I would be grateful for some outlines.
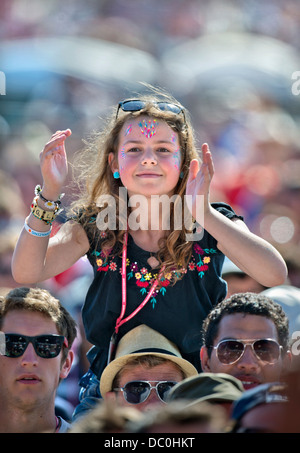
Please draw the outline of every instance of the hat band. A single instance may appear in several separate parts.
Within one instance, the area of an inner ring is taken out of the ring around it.
[[[133,351],[129,354],[143,353],[147,352],[152,353],[161,353],[178,357],[176,354],[170,352],[170,351],[158,348],[145,348],[147,349],[142,349],[134,351]]]

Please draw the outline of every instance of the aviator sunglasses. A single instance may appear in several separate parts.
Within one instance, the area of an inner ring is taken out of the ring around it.
[[[117,119],[120,108],[125,112],[133,112],[142,110],[146,105],[148,103],[147,101],[139,100],[131,99],[133,100],[127,100],[119,102],[116,115],[116,119]],[[182,113],[184,118],[184,122],[186,122],[184,110],[184,108],[176,104],[161,101],[157,101],[152,103],[154,106],[163,111],[169,111],[178,114]]]
[[[158,396],[161,401],[165,402],[168,394],[172,387],[173,387],[178,383],[171,381],[131,381],[125,384],[125,386],[121,388],[114,388],[113,391],[122,391],[125,399],[128,403],[133,404],[138,404],[142,403],[147,400],[150,394],[152,389],[155,389]],[[156,383],[156,385],[152,387],[151,383]]]
[[[22,356],[27,348],[29,343],[33,343],[32,344],[36,353],[39,357],[47,359],[54,358],[58,356],[61,350],[63,345],[68,348],[68,344],[67,340],[64,336],[53,334],[34,336],[27,336],[19,334],[5,333],[5,352],[4,354],[6,357],[15,358]]]
[[[217,350],[216,351],[217,356],[221,363],[228,365],[232,364],[239,360],[243,355],[245,351],[247,345],[251,346],[252,350],[259,361],[260,360],[266,362],[270,364],[275,363],[279,359],[282,346],[278,344],[275,340],[269,339],[247,340],[243,340],[227,339],[221,341],[215,346],[210,348]]]

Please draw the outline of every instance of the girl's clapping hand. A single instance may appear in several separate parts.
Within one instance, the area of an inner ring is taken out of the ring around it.
[[[190,195],[192,197],[187,197],[187,203],[191,213],[194,218],[197,219],[197,203],[196,205],[197,196],[203,196],[204,204],[204,210],[209,209],[209,194],[211,181],[213,177],[214,173],[214,166],[212,157],[211,153],[207,144],[206,143],[202,145],[202,162],[201,166],[197,159],[193,159],[190,164],[189,176],[186,187],[186,195]]]
[[[65,147],[65,141],[72,133],[70,129],[67,129],[62,131],[58,131],[53,135],[40,154],[40,163],[43,180],[43,193],[47,192],[48,194],[53,193],[55,195],[59,194],[67,176],[68,168],[67,157]]]

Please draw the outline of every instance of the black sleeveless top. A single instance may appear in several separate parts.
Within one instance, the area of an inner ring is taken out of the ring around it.
[[[184,276],[173,285],[169,282],[172,276],[167,274],[159,290],[154,293],[146,305],[130,320],[120,327],[118,339],[135,327],[142,323],[159,332],[177,345],[183,357],[191,362],[200,372],[201,368],[199,351],[201,346],[201,335],[202,323],[213,306],[225,298],[227,291],[226,283],[221,277],[224,255],[218,250],[216,240],[204,230],[204,234],[201,240],[194,242],[192,256]],[[99,378],[107,362],[108,351],[110,339],[114,331],[116,320],[119,316],[121,311],[121,277],[122,259],[118,256],[111,256],[107,259],[95,241],[90,241],[90,249],[87,256],[94,270],[94,279],[88,291],[82,313],[85,330],[88,341],[95,345],[88,354],[92,370]],[[132,313],[141,303],[147,295],[153,279],[157,276],[157,270],[152,270],[147,261],[151,254],[137,246],[129,234],[127,252],[127,305],[125,317]],[[238,217],[229,205],[222,203],[212,203],[212,206],[228,218]]]

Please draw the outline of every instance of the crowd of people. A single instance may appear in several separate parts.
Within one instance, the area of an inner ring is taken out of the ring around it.
[[[55,413],[56,390],[61,378],[68,377],[73,360],[72,341],[61,325],[48,326],[49,320],[35,322],[24,311],[37,311],[22,304],[24,298],[37,299],[30,288],[15,288],[3,297],[2,350],[3,374],[13,366],[14,397],[8,393],[9,384],[4,385],[6,402],[2,407],[13,408],[14,415],[3,426],[4,432],[19,430],[61,432],[87,429],[90,419],[100,406],[109,405],[105,412],[111,418],[111,408],[133,407],[141,413],[152,412],[159,405],[170,405],[162,419],[157,415],[140,426],[141,418],[135,417],[140,427],[132,428],[125,412],[120,415],[125,425],[117,431],[136,430],[144,432],[178,429],[200,432],[224,432],[235,416],[235,407],[248,391],[268,383],[279,384],[290,368],[292,357],[290,340],[289,321],[281,305],[259,292],[234,293],[227,299],[228,285],[221,275],[225,256],[241,271],[263,287],[280,287],[287,282],[288,272],[284,259],[275,247],[249,230],[242,217],[226,203],[210,201],[210,188],[214,175],[214,160],[207,144],[203,143],[201,155],[196,150],[189,112],[174,97],[151,86],[149,94],[120,102],[103,132],[88,143],[83,154],[77,179],[81,192],[66,215],[66,221],[58,228],[52,229],[61,209],[64,185],[68,174],[68,157],[65,146],[72,133],[71,129],[59,130],[48,140],[40,154],[42,185],[36,185],[30,210],[15,246],[11,262],[13,279],[19,284],[39,283],[66,272],[86,255],[93,271],[82,310],[83,331],[91,347],[87,354],[88,370],[80,379],[79,401],[72,415],[72,427],[67,427],[63,418]],[[52,358],[59,365],[48,401],[44,402],[43,375],[38,369],[53,364]],[[42,424],[20,428],[20,420],[33,415],[36,410]],[[173,199],[173,209],[165,209],[163,203],[155,210],[154,197]],[[234,430],[241,432],[242,426],[254,432],[257,428],[242,424],[244,413],[238,415]],[[18,313],[7,313],[6,305],[16,293]],[[174,398],[181,401],[175,410],[185,420],[169,418]],[[214,406],[208,419],[197,406],[204,402]],[[212,415],[222,415],[223,429]],[[48,317],[45,309],[38,312],[38,316]],[[101,407],[100,425],[105,425]],[[189,407],[196,416],[189,416]]]
[[[216,306],[203,322],[203,345],[200,354],[203,371],[199,372],[191,363],[183,358],[177,346],[158,332],[145,325],[141,325],[131,330],[118,342],[114,358],[105,367],[100,379],[100,385],[93,379],[99,395],[85,395],[85,402],[73,415],[73,420],[66,421],[60,413],[56,401],[57,389],[61,381],[68,378],[74,358],[72,347],[77,333],[75,321],[62,304],[45,289],[21,287],[12,290],[0,299],[0,362],[1,366],[0,381],[0,433],[148,433],[296,433],[300,432],[299,419],[299,360],[291,342],[288,319],[280,304],[260,293],[237,293]]]
[[[201,83],[180,92],[177,99],[164,90],[146,84],[126,99],[121,85],[106,87],[67,76],[51,78],[53,90],[50,94],[41,81],[34,86],[18,113],[12,108],[0,110],[1,151],[0,248],[1,264],[0,299],[0,431],[5,432],[135,433],[210,432],[299,432],[297,378],[299,373],[297,341],[300,334],[300,278],[299,139],[296,110],[266,93],[251,91],[234,99],[201,93]],[[85,4],[85,14],[76,22],[73,18],[82,11],[82,1],[73,2],[66,20],[76,28],[65,27],[66,32],[138,48],[162,63],[167,52],[178,45],[216,31],[242,31],[277,38],[298,50],[296,2],[264,2],[264,12],[271,11],[275,28],[257,19],[260,6],[254,2],[238,9],[235,2],[203,2],[201,9],[196,1],[178,2],[171,15],[165,3],[128,2],[126,8],[118,1]],[[40,6],[29,22],[21,4],[2,3],[4,25],[8,18],[13,26],[1,28],[5,38],[40,36],[46,14],[55,18],[42,32],[51,36],[62,20],[51,7]],[[166,215],[162,206],[153,212],[153,196],[177,199]],[[139,24],[152,26],[147,41]],[[167,20],[163,22],[153,23],[158,13]],[[85,138],[94,126],[99,132]],[[111,33],[117,26],[124,34]],[[5,107],[13,100],[8,95]]]

